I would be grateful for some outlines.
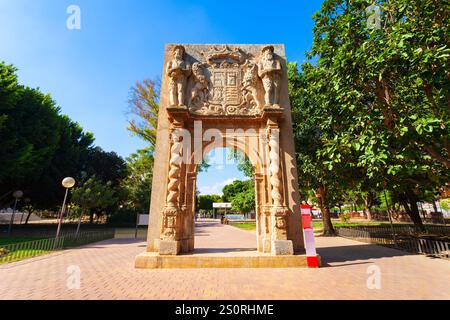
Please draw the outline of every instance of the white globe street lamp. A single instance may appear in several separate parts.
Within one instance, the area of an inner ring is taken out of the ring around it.
[[[73,187],[74,187],[75,183],[76,183],[74,178],[70,177],[66,177],[68,178],[63,179],[62,183],[63,187],[67,188],[65,189],[69,189]]]
[[[58,226],[56,236],[57,239],[59,237],[60,231],[64,216],[65,208],[68,192],[70,188],[74,187],[75,183],[76,183],[75,179],[71,177],[68,177],[62,180],[62,185],[66,190],[64,199],[60,214]]]
[[[23,192],[20,190],[18,190],[13,193],[13,196],[15,199],[13,210],[13,211],[8,229],[8,237],[11,236],[12,226],[14,222],[14,218],[16,210],[18,200],[23,197]]]

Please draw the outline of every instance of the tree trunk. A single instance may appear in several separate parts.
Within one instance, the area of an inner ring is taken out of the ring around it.
[[[318,200],[318,204],[320,208],[322,213],[323,227],[323,235],[326,236],[335,236],[336,232],[332,224],[331,217],[330,209],[327,203],[327,192],[326,187],[323,185],[316,190],[316,196]]]
[[[439,212],[437,206],[436,200],[434,200],[432,201],[434,212],[437,213]]]
[[[407,190],[399,199],[406,211],[406,212],[410,217],[414,224],[416,230],[420,232],[425,232],[426,230],[422,222],[417,204],[417,197],[412,190]]]
[[[29,211],[27,217],[25,221],[25,225],[27,225],[31,216],[32,212],[33,211]]]
[[[372,216],[371,207],[372,207],[371,202],[370,195],[366,195],[364,198],[365,210],[365,212],[369,221],[372,220]]]
[[[92,212],[90,212],[90,222],[88,223],[93,224],[94,222],[94,213]]]

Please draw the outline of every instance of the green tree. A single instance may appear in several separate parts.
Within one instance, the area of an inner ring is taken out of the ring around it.
[[[141,82],[139,80],[131,90],[129,101],[129,112],[133,118],[129,122],[128,130],[140,137],[144,140],[149,142],[151,147],[154,148],[156,141],[159,106],[159,99],[160,85],[159,81],[146,79]]]
[[[60,109],[48,94],[44,94],[38,90],[22,86],[18,83],[15,68],[0,62],[0,147],[2,151],[2,157],[0,157],[0,202],[12,201],[10,194],[17,189],[25,190],[25,195],[31,199],[31,205],[36,208],[45,208],[50,209],[58,205],[64,195],[64,190],[61,186],[61,180],[68,175],[77,178],[86,162],[86,158],[94,140],[92,134],[83,132],[82,128],[67,117],[60,114]]]
[[[153,167],[153,157],[150,162],[149,155],[153,153],[156,143],[158,118],[159,110],[159,104],[160,82],[147,79],[142,81],[137,81],[135,85],[131,89],[129,100],[129,113],[132,117],[129,121],[128,130],[148,143],[149,147],[145,149],[137,151],[136,155],[148,164],[151,162],[151,167],[146,165],[144,169],[149,170],[146,174],[147,179],[151,179]],[[128,173],[132,175],[128,177],[125,183],[134,200],[139,202],[132,206],[144,210],[140,206],[147,202],[147,193],[150,200],[150,188],[151,182],[146,181],[144,185],[148,185],[147,189],[139,191],[128,183],[136,178],[133,175],[133,163]],[[198,172],[206,171],[210,167],[205,158],[198,167]],[[137,160],[134,154],[133,158],[132,162]],[[130,166],[130,162],[127,164]]]
[[[0,133],[4,134],[3,128],[5,127],[5,124],[9,117],[7,113],[9,110],[13,110],[19,97],[18,82],[16,73],[17,69],[10,65],[6,65],[4,62],[0,62]]]
[[[197,205],[196,209],[199,210],[204,210],[210,212],[213,208],[213,203],[220,202],[221,202],[221,196],[219,195],[198,195],[197,198]]]
[[[106,210],[116,204],[118,200],[116,190],[112,186],[112,182],[104,182],[93,175],[92,177],[88,178],[78,186],[73,189],[71,201],[80,207],[83,212],[89,214],[90,218],[90,223],[94,223],[94,214],[101,215]]]
[[[127,158],[127,177],[122,182],[122,186],[125,190],[126,196],[125,206],[143,214],[143,213],[147,212],[150,206],[150,199],[152,179],[152,170],[154,162],[153,153],[148,149],[141,149]]]
[[[233,210],[235,210],[245,214],[249,213],[255,209],[255,197],[254,180],[239,181],[241,180],[236,180],[230,184],[225,186],[222,191],[223,193],[222,200],[226,202],[231,202]]]
[[[339,173],[346,171],[342,168],[332,171],[326,163],[327,159],[318,153],[324,148],[325,144],[323,138],[327,134],[331,136],[334,134],[333,128],[327,126],[327,122],[323,122],[324,118],[324,111],[321,107],[319,98],[321,93],[315,91],[314,84],[318,79],[314,68],[310,67],[302,73],[299,73],[297,63],[289,63],[288,68],[289,90],[290,99],[292,107],[294,138],[296,148],[298,172],[299,176],[299,187],[304,196],[310,196],[309,190],[313,191],[314,199],[321,210],[324,228],[323,233],[328,236],[335,235],[335,231],[332,224],[331,217],[331,209],[342,194],[342,187],[344,175]],[[334,116],[327,111],[326,116]],[[302,199],[308,203],[309,198]]]
[[[237,149],[230,149],[229,157],[229,161],[233,159],[237,162],[237,166],[238,170],[242,172],[246,177],[253,179],[254,177],[254,168],[249,158],[241,151]]]
[[[110,180],[113,186],[118,186],[121,182],[127,175],[127,164],[122,157],[121,157],[114,152],[105,152],[102,148],[97,146],[97,147],[89,149],[89,150],[83,171],[89,176],[96,175],[96,177],[106,182]]]
[[[254,210],[255,210],[255,192],[253,184],[252,187],[248,188],[245,190],[237,194],[233,197],[231,202],[232,204],[232,210],[238,211],[243,214],[247,214]]]
[[[231,202],[234,197],[238,194],[252,188],[254,188],[254,182],[251,180],[242,181],[238,180],[236,180],[232,182],[234,183],[229,184],[224,187],[222,191],[223,193],[222,200],[225,202]]]
[[[84,132],[82,127],[78,123],[74,122],[67,116],[59,116],[59,139],[57,147],[52,155],[48,160],[47,165],[43,168],[42,173],[31,185],[29,195],[34,205],[38,208],[42,209],[51,208],[60,205],[61,200],[64,196],[64,188],[61,187],[61,182],[64,177],[70,176],[74,177],[77,181],[81,181],[83,177],[83,171],[88,160],[88,155],[93,144],[94,140],[92,133]]]
[[[373,1],[356,0],[352,1],[338,0],[328,0],[323,3],[321,10],[315,14],[314,41],[310,56],[318,60],[314,67],[309,63],[302,67],[319,113],[315,119],[320,125],[320,140],[323,145],[317,152],[324,165],[334,172],[347,163],[356,167],[369,179],[372,186],[390,189],[403,205],[418,229],[424,230],[416,203],[425,190],[435,190],[449,179],[449,109],[449,57],[448,38],[450,21],[448,6],[441,1],[430,0],[418,1],[396,0],[377,1],[382,11],[382,27],[378,29],[368,29],[366,9]]]
[[[58,111],[50,97],[45,95],[34,89],[19,87],[17,89],[17,99],[14,106],[1,111],[1,115],[4,120],[2,125],[1,132],[0,147],[2,151],[2,157],[0,157],[0,183],[4,189],[2,191],[9,191],[6,189],[22,188],[40,177],[57,149],[60,137],[60,125],[58,117]]]

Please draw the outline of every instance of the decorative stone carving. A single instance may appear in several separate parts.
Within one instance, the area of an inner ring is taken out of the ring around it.
[[[163,214],[163,221],[162,240],[169,240],[173,241],[177,240],[178,233],[177,231],[178,227],[179,213],[179,209],[175,207],[166,206],[164,209]]]
[[[197,166],[197,157],[214,142],[225,142],[224,147],[240,147],[248,155],[254,165],[257,181],[255,185],[256,201],[257,245],[258,251],[273,255],[293,254],[293,250],[300,253],[304,251],[301,225],[300,206],[295,157],[291,110],[286,90],[281,90],[281,99],[271,92],[267,95],[263,82],[270,80],[268,88],[288,87],[283,45],[274,45],[275,50],[264,50],[265,55],[276,52],[272,70],[268,66],[270,59],[260,54],[265,45],[182,45],[168,44],[165,53],[165,66],[161,89],[161,114],[168,114],[158,118],[157,135],[148,239],[148,247],[145,256],[162,262],[158,256],[184,254],[194,251],[195,223],[195,201]],[[269,99],[270,108],[266,108],[265,94]],[[201,127],[195,123],[201,119]],[[276,101],[281,106],[275,109]]]
[[[287,240],[287,224],[286,220],[288,212],[288,208],[281,206],[276,206],[278,207],[273,207],[271,211],[273,225],[272,234],[272,240]]]
[[[189,109],[192,114],[211,116],[223,116],[234,115],[249,116],[258,115],[260,111],[259,105],[256,94],[258,78],[257,65],[251,61],[251,55],[245,53],[239,48],[230,49],[227,45],[222,47],[212,47],[207,51],[201,53],[205,60],[203,64],[198,62],[193,65],[192,84],[192,91],[189,105]],[[204,70],[201,66],[205,66]]]
[[[280,85],[281,81],[282,67],[280,61],[275,57],[274,48],[273,46],[267,46],[262,49],[260,59],[258,65],[258,74],[262,81],[264,87],[265,95],[265,107],[272,107],[279,108]]]
[[[272,187],[271,195],[272,199],[272,203],[274,207],[279,207],[282,203],[281,187],[280,172],[280,158],[279,151],[280,147],[279,142],[279,132],[280,132],[278,128],[268,128],[269,149],[270,147],[269,156],[270,165],[269,163],[270,178],[270,182]]]
[[[187,79],[191,72],[190,65],[185,62],[185,50],[183,46],[178,45],[173,48],[172,53],[172,59],[168,62],[166,71],[169,78],[169,95],[170,105],[173,107],[185,107],[186,96],[186,89]]]
[[[271,215],[272,229],[272,240],[287,240],[287,225],[286,221],[288,210],[283,204],[281,177],[280,147],[279,140],[280,130],[273,122],[268,129],[269,149],[270,147],[269,156],[270,165],[269,163],[270,181],[272,189],[271,193],[272,203]]]
[[[182,142],[180,141],[181,135],[180,129],[174,129],[171,134],[171,140],[172,144],[171,149],[171,154],[169,164],[169,179],[167,187],[167,192],[166,205],[163,211],[163,217],[162,236],[163,240],[178,240],[178,228],[180,211],[179,202],[179,196],[180,176],[182,160]]]
[[[194,80],[194,85],[192,89],[190,101],[190,107],[196,110],[203,108],[205,103],[207,103],[209,92],[209,81],[205,75],[203,69],[203,65],[197,62],[192,65],[192,76]]]
[[[276,228],[284,231],[286,230],[286,222],[284,216],[282,216],[278,215],[280,216],[276,216]],[[284,215],[284,211],[283,210],[283,215]]]
[[[174,206],[178,206],[179,194],[179,187],[180,183],[179,178],[181,169],[182,157],[182,142],[180,141],[181,135],[180,129],[175,129],[171,134],[172,145],[171,150],[170,164],[169,179],[168,188],[167,203]]]
[[[202,53],[206,60],[208,64],[213,65],[211,66],[216,66],[223,61],[226,61],[230,63],[234,62],[240,64],[244,63],[248,56],[239,48],[230,49],[228,45],[225,45],[221,47],[216,46],[212,46],[208,51]]]
[[[256,114],[260,109],[259,104],[257,98],[258,72],[257,65],[251,61],[247,61],[247,62],[244,66],[243,91],[242,90],[243,98],[243,106],[247,108],[247,112],[250,114]]]

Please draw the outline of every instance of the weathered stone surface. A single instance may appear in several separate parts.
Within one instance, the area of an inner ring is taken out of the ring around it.
[[[288,240],[274,240],[271,245],[272,249],[272,254],[277,256],[282,255],[280,256],[287,255],[293,255],[294,253],[293,245],[292,241]]]
[[[171,256],[162,256],[155,253],[144,253],[137,256],[135,262],[135,267],[139,269],[175,269],[198,268],[292,268],[307,267],[307,259],[305,255],[284,255],[274,256],[266,255],[256,256],[252,255],[244,256],[222,256],[193,255]]]
[[[159,243],[159,254],[162,255],[176,255],[180,253],[180,244],[178,241],[172,240],[160,240]]]
[[[229,147],[238,149],[247,155],[255,168],[255,181],[258,251],[264,253],[274,253],[272,240],[290,240],[295,252],[304,252],[301,218],[291,112],[288,93],[286,58],[283,45],[188,45],[170,44],[166,46],[162,82],[152,189],[147,251],[163,254],[167,249],[161,241],[171,240],[178,243],[178,253],[192,252],[194,245],[194,223],[196,178],[197,166],[208,152],[217,147]],[[293,252],[284,248],[282,252]]]

